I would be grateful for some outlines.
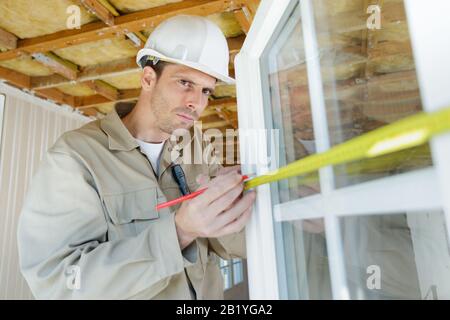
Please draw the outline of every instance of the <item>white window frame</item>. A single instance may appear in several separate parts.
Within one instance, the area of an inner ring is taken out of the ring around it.
[[[3,131],[3,125],[4,111],[6,99],[6,97],[4,94],[0,94],[0,160],[1,158],[2,143]]]
[[[280,257],[275,248],[274,218],[278,221],[307,218],[324,218],[333,298],[338,299],[349,299],[346,282],[338,220],[343,216],[376,214],[436,209],[443,210],[447,224],[447,234],[450,235],[450,150],[450,133],[432,138],[431,147],[434,167],[334,190],[332,167],[323,168],[319,171],[321,186],[321,194],[273,206],[271,199],[271,185],[264,185],[257,188],[257,197],[252,219],[247,227],[247,257],[250,299],[278,299],[286,297],[284,285],[283,272],[279,273],[277,261]],[[271,117],[269,108],[264,106],[270,93],[266,89],[267,73],[262,59],[266,48],[270,45],[272,38],[283,26],[296,5],[300,3],[304,41],[309,44],[305,48],[315,136],[324,138],[316,141],[317,152],[322,152],[329,148],[325,106],[319,61],[315,59],[318,55],[312,6],[312,0],[262,0],[253,24],[242,49],[235,62],[237,78],[238,113],[240,129],[266,129],[267,118]],[[446,16],[450,10],[450,2],[440,0],[422,1],[418,0],[405,0],[405,4],[420,90],[425,111],[434,111],[450,106],[450,90],[444,88],[450,83],[450,42],[444,42],[450,32],[450,21]],[[245,146],[253,146],[259,141],[254,137],[241,136],[241,153],[246,153]],[[244,163],[243,170],[261,175],[269,170],[268,166],[253,167]],[[267,158],[269,153],[266,145],[257,145],[257,159]],[[386,194],[395,194],[396,196],[386,198]],[[353,201],[346,201],[351,196]]]

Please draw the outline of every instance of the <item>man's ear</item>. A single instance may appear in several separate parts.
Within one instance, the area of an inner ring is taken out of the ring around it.
[[[157,81],[157,75],[154,69],[149,66],[146,66],[143,70],[143,72],[141,78],[141,84],[142,90],[147,91],[152,91]]]

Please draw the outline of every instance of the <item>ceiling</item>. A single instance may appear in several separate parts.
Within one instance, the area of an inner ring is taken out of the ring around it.
[[[1,0],[0,5],[0,78],[12,85],[41,98],[48,99],[60,105],[68,105],[90,117],[101,117],[112,109],[115,103],[125,101],[136,101],[140,91],[140,71],[135,62],[135,56],[155,27],[168,17],[179,14],[190,14],[204,16],[218,24],[227,38],[230,50],[230,74],[234,75],[234,58],[242,46],[260,1],[258,0],[111,0]],[[228,128],[237,128],[236,87],[220,83],[201,119],[204,129],[217,128],[224,131]],[[80,28],[73,28],[78,21]]]

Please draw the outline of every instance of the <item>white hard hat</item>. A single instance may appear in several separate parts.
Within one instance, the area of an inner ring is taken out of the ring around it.
[[[147,59],[160,60],[172,63],[184,65],[200,71],[228,84],[234,84],[235,80],[229,76],[229,50],[226,38],[219,27],[209,20],[203,17],[186,15],[179,15],[168,19],[160,24],[152,33],[146,43],[144,48],[139,51],[136,58],[137,63],[141,68],[145,67]]]

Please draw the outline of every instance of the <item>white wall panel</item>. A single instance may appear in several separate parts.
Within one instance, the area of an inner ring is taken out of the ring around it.
[[[76,129],[90,120],[63,107],[57,106],[37,98],[27,95],[16,89],[0,84],[0,93],[6,96],[3,117],[3,129],[0,122],[1,135],[0,146],[0,299],[33,299],[31,293],[19,269],[16,234],[18,218],[27,188],[45,152],[56,140],[65,131]]]

